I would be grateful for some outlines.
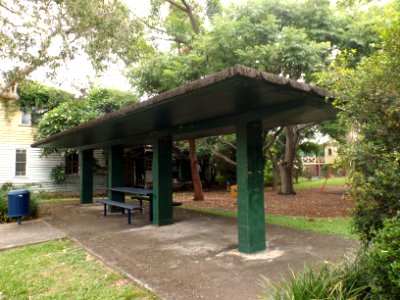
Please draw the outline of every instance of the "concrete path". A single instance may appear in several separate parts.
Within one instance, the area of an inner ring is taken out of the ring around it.
[[[147,215],[133,214],[132,225],[128,225],[126,215],[112,214],[106,217],[102,216],[102,205],[80,206],[73,203],[66,203],[63,207],[53,212],[47,221],[56,228],[78,242],[93,254],[110,266],[126,273],[127,275],[151,290],[162,299],[227,299],[232,300],[255,299],[263,290],[260,284],[262,275],[276,283],[289,274],[289,268],[300,271],[306,263],[321,263],[325,261],[336,261],[348,250],[357,247],[357,243],[348,239],[293,230],[271,225],[267,226],[268,251],[256,255],[246,256],[237,252],[237,227],[236,220],[227,218],[192,212],[179,208],[174,211],[175,224],[161,227],[156,227],[148,224]]]
[[[23,221],[21,225],[19,225],[15,222],[16,223],[0,224],[0,250],[28,244],[48,241],[65,237],[65,233],[58,230],[43,220],[39,220],[32,221]]]

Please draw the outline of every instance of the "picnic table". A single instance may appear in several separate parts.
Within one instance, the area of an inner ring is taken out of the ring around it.
[[[134,187],[111,187],[113,188],[108,188],[109,191],[117,192],[119,193],[123,193],[124,195],[129,194],[133,196],[132,198],[134,199],[138,199],[140,202],[140,207],[142,207],[142,200],[149,201],[149,222],[152,223],[153,219],[152,200],[152,196],[153,194],[151,189],[140,188]]]

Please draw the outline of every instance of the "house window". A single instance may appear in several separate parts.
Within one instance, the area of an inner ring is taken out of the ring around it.
[[[76,174],[78,173],[79,159],[79,155],[76,153],[71,153],[73,154],[68,154],[65,158],[65,174]]]
[[[328,148],[328,156],[332,156],[332,149],[330,148]]]
[[[21,124],[24,125],[31,125],[31,114],[23,111],[21,111]]]
[[[16,149],[16,158],[15,175],[18,176],[26,176],[26,170],[27,154],[25,149]]]

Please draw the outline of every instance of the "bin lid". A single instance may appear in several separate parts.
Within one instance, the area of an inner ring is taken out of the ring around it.
[[[19,190],[12,190],[8,192],[8,195],[17,195],[24,194],[28,194],[30,193],[29,190],[23,189]]]

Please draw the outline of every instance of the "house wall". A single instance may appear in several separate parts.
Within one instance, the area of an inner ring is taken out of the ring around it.
[[[6,182],[10,182],[17,186],[25,187],[34,190],[44,190],[52,192],[74,192],[79,193],[79,174],[68,175],[66,183],[61,185],[54,185],[50,177],[50,173],[53,167],[65,163],[65,159],[58,153],[50,155],[45,157],[41,157],[41,149],[29,147],[34,141],[35,127],[28,125],[21,125],[21,112],[18,111],[11,114],[6,115],[4,108],[0,103],[0,186]],[[27,153],[26,162],[26,176],[15,176],[16,160],[16,149],[25,149]],[[94,192],[100,192],[106,191],[107,183],[106,175],[94,174]],[[99,151],[95,151],[94,156],[98,165],[105,167],[106,163],[105,157]]]
[[[324,151],[325,163],[328,164],[334,164],[338,157],[337,148],[334,144],[330,143],[324,146]]]

